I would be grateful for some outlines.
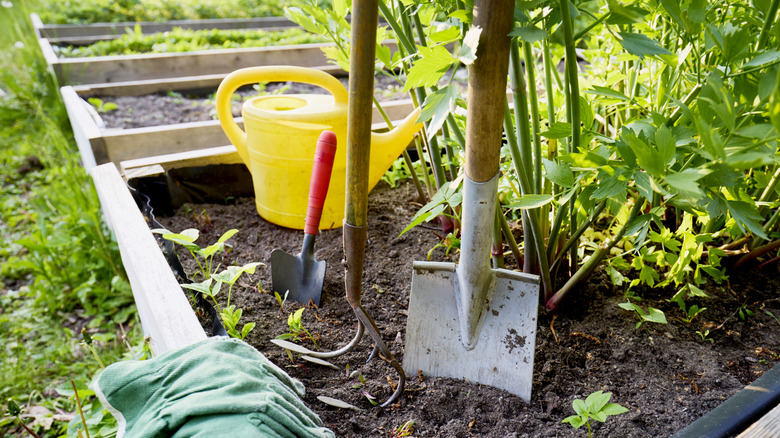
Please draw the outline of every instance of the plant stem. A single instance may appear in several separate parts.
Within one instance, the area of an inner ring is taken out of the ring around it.
[[[770,29],[774,25],[775,21],[775,17],[777,13],[780,0],[773,0],[767,12],[766,17],[758,38],[754,51],[758,52],[762,48],[768,37]]]
[[[497,205],[499,216],[501,221],[500,225],[505,239],[515,259],[519,268],[523,259],[516,241],[512,233],[508,222],[506,218],[502,213],[500,205]]]
[[[591,217],[590,221],[583,224],[573,233],[565,244],[556,258],[551,264],[551,269],[555,272],[557,264],[561,261],[563,254],[574,246],[576,247],[576,244],[581,236],[597,219],[599,215],[606,207],[606,201],[602,201],[596,208]]]
[[[519,142],[519,155],[513,155],[513,159],[516,169],[522,168],[525,173],[528,184],[528,191],[523,194],[536,193],[537,179],[541,175],[535,175],[533,164],[534,160],[531,136],[531,129],[529,124],[528,93],[521,66],[518,41],[515,37],[511,42],[510,55],[510,82],[513,95],[513,102],[515,118],[515,129]],[[523,237],[525,252],[523,271],[530,274],[535,271],[538,264],[537,260],[538,256],[533,233],[525,233]],[[524,210],[522,214],[524,230],[530,229],[530,221],[538,221],[538,217],[531,218],[538,215],[538,210]]]
[[[84,428],[85,433],[87,438],[90,438],[88,428],[83,411],[82,406],[78,392],[75,382],[71,379],[71,383],[74,390],[74,395],[76,399],[77,405],[78,410],[81,417]]]
[[[578,69],[574,38],[573,35],[573,25],[571,17],[569,0],[560,0],[562,23],[564,38],[566,74],[566,89],[568,93],[566,104],[568,120],[571,124],[572,128],[571,141],[569,147],[569,152],[574,152],[578,150],[580,146],[581,123],[580,116],[580,98],[578,76]],[[570,229],[575,230],[577,221],[574,198],[570,202]],[[572,248],[570,255],[571,268],[573,272],[577,266],[577,257],[576,248]]]
[[[637,215],[644,204],[644,199],[638,198],[630,211],[626,221],[616,234],[607,242],[598,248],[572,276],[561,289],[556,292],[546,303],[547,310],[556,311],[560,303],[569,292],[580,282],[588,277],[608,254],[610,250],[616,243],[620,241],[627,230],[630,223]]]

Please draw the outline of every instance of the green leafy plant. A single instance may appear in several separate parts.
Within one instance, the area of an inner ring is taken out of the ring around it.
[[[118,109],[118,105],[113,102],[104,102],[102,99],[93,97],[88,98],[88,103],[94,106],[99,113],[106,113]]]
[[[289,313],[287,322],[289,331],[276,337],[276,339],[298,341],[303,338],[309,339],[316,347],[317,343],[316,340],[309,331],[309,330],[305,328],[302,319],[305,308],[301,308],[290,314]]]
[[[577,414],[566,418],[561,422],[568,423],[576,429],[584,425],[587,427],[588,437],[591,438],[591,426],[594,419],[600,422],[605,422],[609,416],[615,416],[627,412],[628,409],[616,403],[608,403],[612,395],[610,392],[596,391],[588,396],[584,401],[580,399],[574,399],[572,406]]]
[[[196,291],[210,298],[213,302],[228,334],[233,337],[243,339],[253,330],[256,324],[255,322],[249,322],[243,325],[241,331],[237,330],[243,313],[242,309],[230,304],[233,286],[244,273],[253,274],[257,266],[264,265],[258,262],[252,262],[241,266],[231,266],[217,274],[211,274],[211,276],[202,282],[198,283],[181,285],[185,288]],[[228,290],[225,307],[220,306],[217,296],[222,289],[223,284],[228,284]]]
[[[228,246],[227,241],[239,231],[236,229],[231,229],[227,231],[219,237],[217,242],[204,248],[202,248],[195,243],[199,236],[199,231],[196,229],[186,229],[179,233],[173,233],[164,229],[153,229],[153,233],[161,234],[163,238],[180,245],[187,249],[197,264],[201,278],[210,279],[212,274],[219,268],[219,265],[214,265],[214,256],[221,252],[224,253]]]
[[[196,30],[176,28],[168,32],[149,34],[143,34],[140,26],[136,26],[135,31],[126,34],[116,39],[99,41],[87,46],[74,46],[54,47],[60,57],[86,57],[151,53],[184,52],[206,50],[277,46],[315,43],[322,42],[323,38],[312,34],[298,28],[293,28],[277,31],[247,30],[228,30],[214,29]]]
[[[696,332],[700,337],[702,341],[707,341],[713,343],[714,341],[715,340],[710,337],[709,336],[710,332],[707,328],[703,331],[696,331]]]
[[[102,0],[82,0],[76,3],[67,4],[56,0],[43,0],[39,12],[44,23],[71,24],[107,22],[124,22],[188,20],[224,18],[250,18],[282,15],[283,2],[276,0],[225,0],[216,3],[209,0],[177,0],[173,1],[159,0],[108,1]]]
[[[625,293],[626,302],[618,304],[619,307],[626,310],[634,312],[641,320],[635,325],[638,330],[644,322],[649,322],[663,324],[667,324],[667,320],[663,311],[649,306],[646,310],[637,304],[631,301],[632,299],[636,301],[641,301],[640,297],[637,296],[630,290]]]
[[[284,304],[286,303],[289,292],[290,291],[285,291],[284,296],[283,296],[278,292],[274,291],[274,296],[276,300],[279,305],[282,314],[284,314]]]

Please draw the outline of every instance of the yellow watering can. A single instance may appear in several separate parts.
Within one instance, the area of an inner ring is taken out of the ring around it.
[[[288,228],[303,229],[307,208],[308,192],[317,139],[323,130],[334,131],[340,144],[337,149],[327,197],[322,214],[321,229],[340,228],[344,216],[345,206],[346,153],[348,92],[337,78],[319,70],[289,66],[266,66],[240,69],[227,76],[220,85],[216,94],[216,109],[221,126],[252,174],[258,214],[270,222]],[[388,133],[372,133],[369,172],[369,191],[373,188],[422,126],[417,120],[421,111],[418,107],[398,126]],[[283,82],[287,81],[311,84],[324,88],[331,94],[307,94],[264,96],[255,97],[243,103],[242,114],[246,131],[242,130],[233,119],[231,109],[231,97],[238,88],[244,85],[261,82]]]

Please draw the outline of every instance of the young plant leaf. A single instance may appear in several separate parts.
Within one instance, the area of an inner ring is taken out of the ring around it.
[[[414,62],[408,74],[406,82],[404,86],[404,93],[415,87],[430,87],[436,85],[447,70],[457,61],[444,46],[436,46],[430,47],[418,46],[421,57]]]
[[[425,100],[423,105],[423,109],[417,122],[423,122],[430,119],[431,121],[428,126],[427,131],[429,140],[436,136],[446,120],[449,113],[455,109],[456,103],[460,93],[457,87],[453,85],[447,85],[428,95]]]
[[[635,33],[622,32],[617,34],[620,36],[620,43],[626,51],[643,59],[644,59],[645,55],[657,55],[672,54],[668,50],[663,47],[657,42],[649,38],[643,34]]]
[[[478,26],[474,26],[470,29],[469,29],[463,39],[462,45],[459,51],[457,58],[465,65],[471,65],[476,59],[476,54],[479,41],[479,37],[482,31],[482,28]]]
[[[526,195],[523,195],[516,199],[507,206],[509,208],[529,209],[533,209],[538,208],[549,203],[554,199],[552,195],[546,194],[530,194]]]
[[[546,158],[541,158],[545,169],[545,177],[557,185],[569,188],[573,186],[575,182],[574,174],[571,169],[566,163],[553,160],[549,160]]]

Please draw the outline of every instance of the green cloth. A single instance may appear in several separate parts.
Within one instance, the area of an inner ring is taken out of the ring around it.
[[[118,437],[171,437],[175,438],[232,436],[237,437],[335,437],[332,431],[322,426],[321,420],[304,405],[300,397],[304,395],[304,386],[272,363],[254,348],[239,340],[220,337],[213,337],[184,348],[168,352],[151,360],[118,362],[108,367],[98,376],[94,390],[106,408],[117,418],[119,425]]]

